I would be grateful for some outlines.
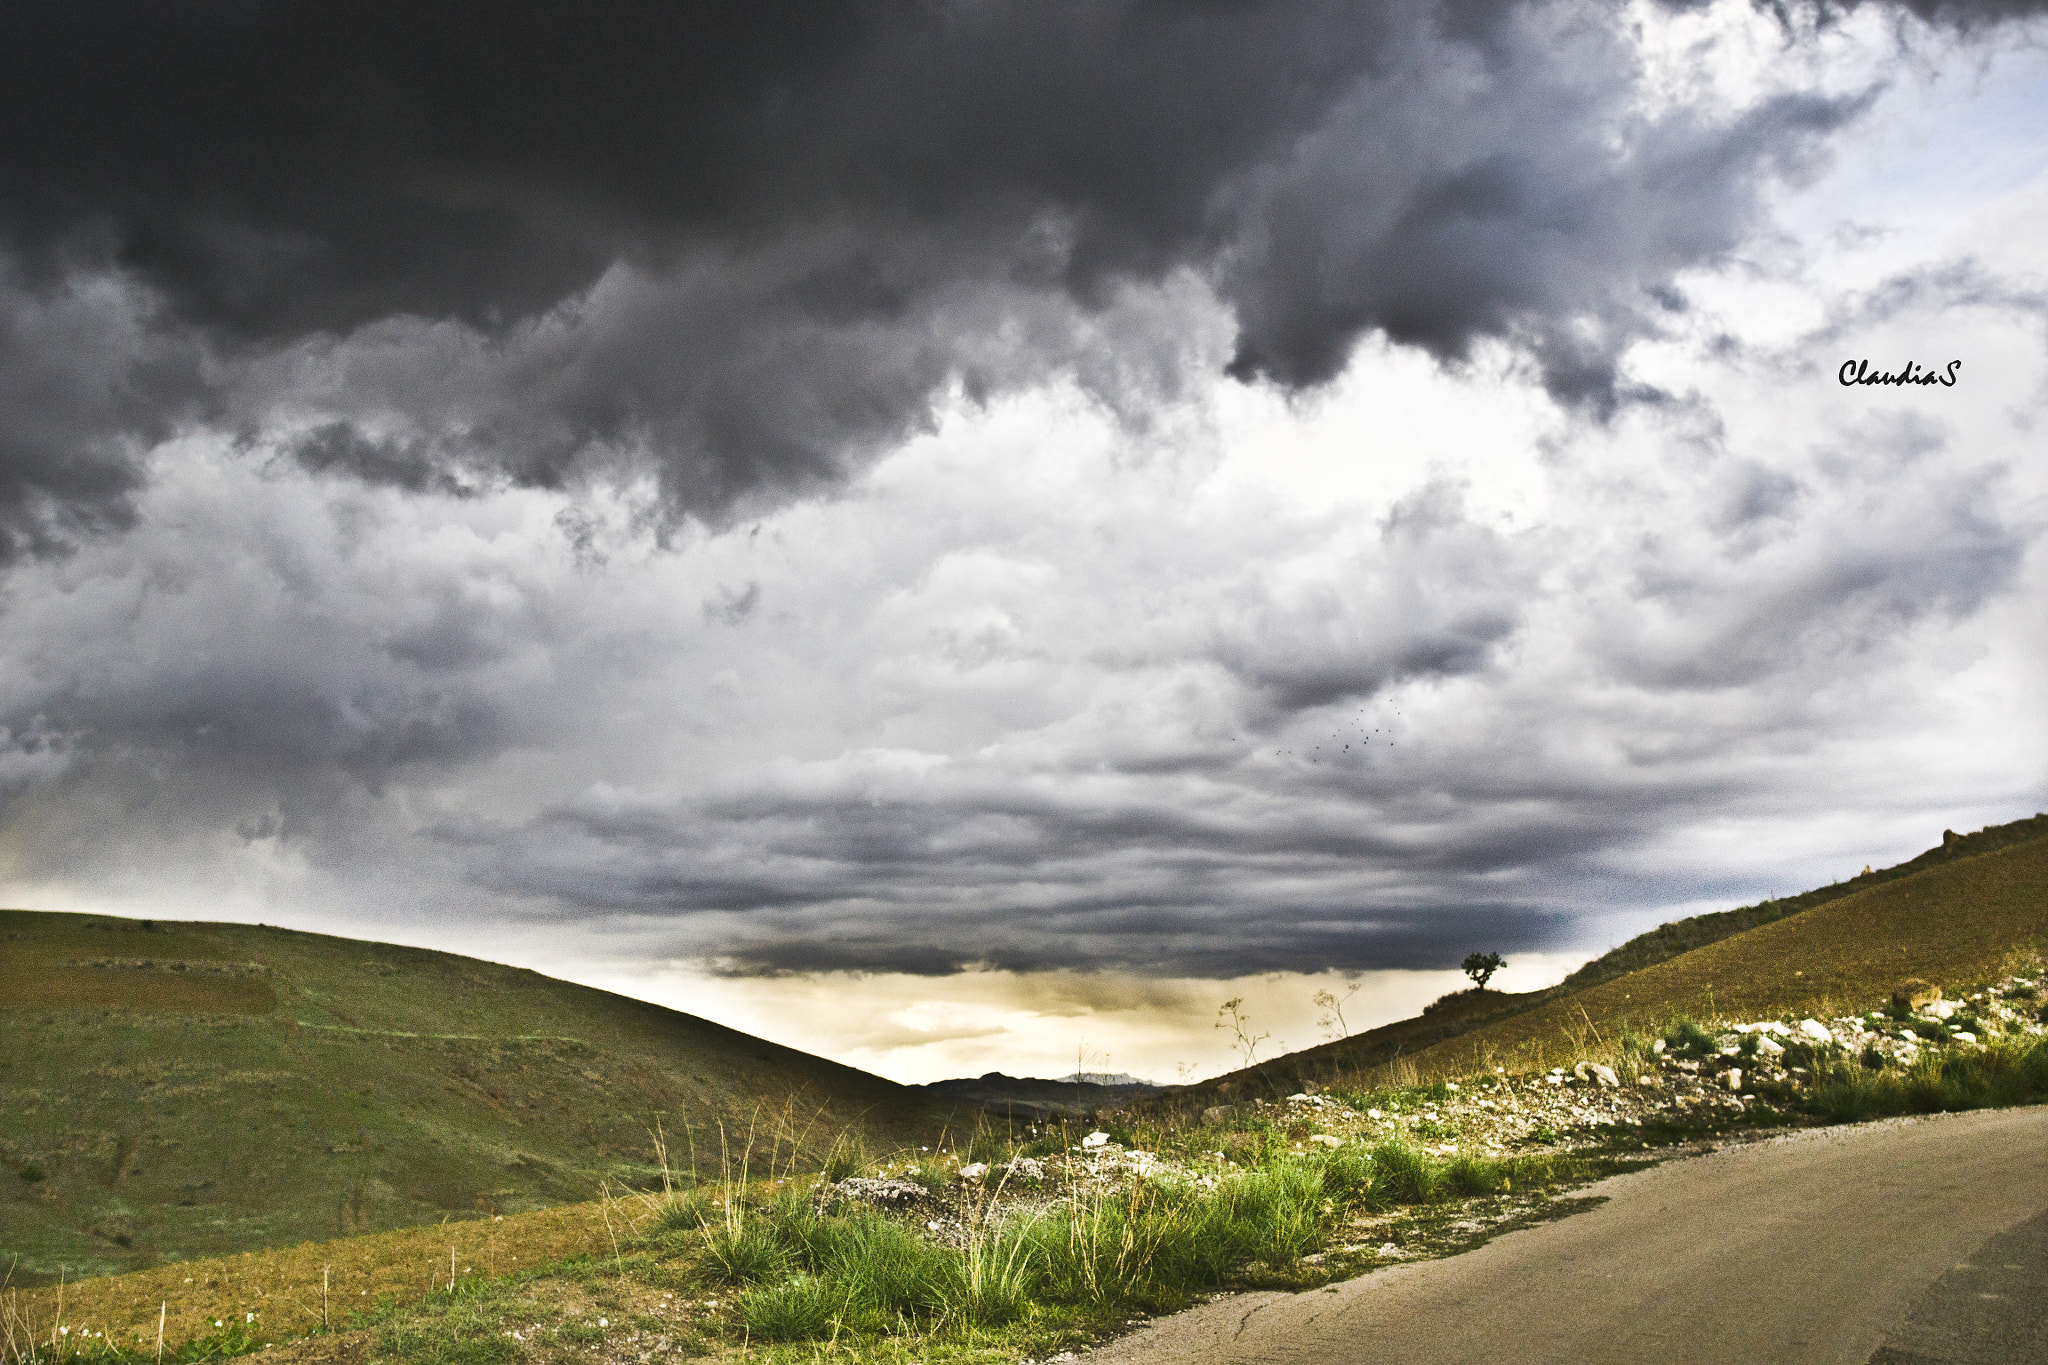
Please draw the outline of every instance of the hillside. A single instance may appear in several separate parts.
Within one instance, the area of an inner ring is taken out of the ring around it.
[[[1565,993],[1587,988],[1707,945],[1727,937],[1944,864],[2048,837],[2048,813],[1966,834],[1944,831],[1943,843],[1902,864],[1863,873],[1847,881],[1750,906],[1673,921],[1628,941],[1573,972],[1557,989]]]
[[[841,1129],[861,1129],[878,1149],[926,1140],[951,1107],[891,1082],[674,1011],[526,971],[454,955],[258,926],[135,921],[102,916],[0,911],[0,1260],[14,1264],[13,1284],[137,1269],[154,1263],[587,1200],[605,1178],[644,1182],[654,1177],[651,1129],[663,1125],[675,1164],[716,1156],[721,1122],[735,1150],[753,1133],[757,1165],[776,1141],[821,1152]]]
[[[1881,1000],[1902,976],[1919,976],[1954,990],[1997,977],[2012,958],[2048,947],[2048,814],[1964,835],[1945,832],[1942,844],[1904,863],[1796,896],[1662,925],[1597,958],[1553,988],[1520,994],[1472,990],[1445,997],[1417,1017],[1284,1056],[1195,1086],[1165,1101],[1175,1108],[1294,1092],[1306,1085],[1337,1083],[1391,1063],[1412,1064],[1425,1073],[1459,1074],[1483,1064],[1534,1065],[1541,1057],[1560,1058],[1624,1026],[1659,1024],[1677,1015],[1738,1017],[1867,1008]]]
[[[1461,1070],[1498,1060],[1512,1067],[1569,1054],[1580,1038],[1599,1033],[1611,1038],[1624,1023],[1659,1024],[1675,1016],[1739,1019],[1850,1012],[1876,1007],[1904,977],[1924,978],[1956,997],[2005,974],[2013,963],[2048,949],[2048,837],[1939,862],[1906,876],[1890,879],[1583,989],[1570,990],[1417,1053],[1413,1061],[1423,1070]]]

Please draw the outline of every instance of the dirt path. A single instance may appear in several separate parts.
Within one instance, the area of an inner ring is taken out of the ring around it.
[[[1585,1192],[1608,1201],[1585,1214],[1510,1234],[1460,1257],[1385,1270],[1311,1293],[1238,1295],[1168,1318],[1090,1356],[1101,1365],[1348,1365],[1436,1365],[1440,1362],[1588,1365],[1647,1362],[1809,1365],[1954,1361],[2048,1362],[2048,1211],[2048,1106],[1811,1130],[1603,1181]]]

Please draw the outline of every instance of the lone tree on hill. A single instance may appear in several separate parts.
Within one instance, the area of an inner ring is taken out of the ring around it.
[[[1476,952],[1467,956],[1461,964],[1461,969],[1475,982],[1475,989],[1483,991],[1492,975],[1507,964],[1498,952],[1480,953]]]

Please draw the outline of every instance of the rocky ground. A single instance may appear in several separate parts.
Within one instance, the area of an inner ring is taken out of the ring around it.
[[[993,1167],[970,1162],[942,1184],[939,1165],[914,1163],[820,1189],[827,1204],[866,1203],[896,1211],[941,1240],[960,1243],[991,1219],[1043,1205],[1077,1191],[1105,1191],[1147,1176],[1173,1174],[1208,1183],[1231,1165],[1228,1134],[1252,1128],[1277,1132],[1298,1151],[1398,1140],[1435,1155],[1505,1156],[1528,1151],[1622,1150],[1649,1145],[1651,1133],[1668,1148],[1673,1132],[1740,1124],[1746,1116],[1772,1123],[1823,1060],[1851,1060],[1866,1067],[1907,1067],[1929,1053],[1981,1047],[1996,1038],[2038,1038],[2048,1031],[2041,976],[2017,975],[1959,1000],[1924,999],[1909,989],[1892,1008],[1855,1016],[1722,1022],[1677,1028],[1668,1035],[1610,1047],[1607,1062],[1582,1061],[1537,1074],[1488,1076],[1369,1097],[1311,1093],[1208,1110],[1201,1131],[1219,1136],[1215,1151],[1169,1155],[1115,1140],[1106,1130],[1087,1132],[1066,1150]]]

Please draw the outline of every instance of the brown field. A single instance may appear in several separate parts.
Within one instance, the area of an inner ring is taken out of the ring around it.
[[[216,964],[185,964],[143,967],[57,965],[26,961],[27,953],[8,953],[9,945],[0,945],[0,1010],[60,1009],[67,1010],[119,1010],[139,1013],[263,1015],[275,1011],[278,1001],[273,986],[259,977],[189,969]]]

